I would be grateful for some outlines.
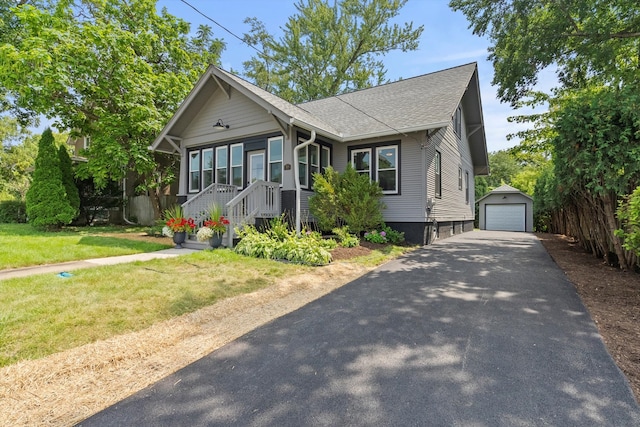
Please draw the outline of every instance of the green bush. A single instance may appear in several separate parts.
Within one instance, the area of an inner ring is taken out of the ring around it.
[[[27,223],[26,212],[26,204],[24,201],[16,200],[6,200],[0,202],[0,223]]]
[[[625,249],[634,253],[640,257],[640,187],[638,187],[625,200],[621,202],[617,211],[617,216],[623,227],[615,231],[615,235],[623,239],[623,245]]]
[[[33,226],[41,228],[56,228],[71,223],[77,212],[71,205],[67,197],[60,167],[60,162],[54,139],[50,129],[45,129],[39,142],[38,154],[36,158],[32,184],[26,194],[27,219]]]
[[[370,180],[368,176],[357,173],[353,167],[349,164],[343,173],[339,174],[329,167],[325,170],[324,174],[314,174],[314,195],[310,197],[309,204],[311,212],[316,218],[321,230],[330,230],[347,225],[350,231],[356,234],[368,229],[377,227],[383,222],[382,210],[384,206],[381,200],[383,193],[378,183]]]
[[[359,246],[360,242],[359,238],[355,235],[349,233],[348,227],[337,227],[332,230],[333,234],[335,234],[338,238],[340,246],[348,248],[349,247],[354,247]]]
[[[241,239],[234,249],[236,253],[252,257],[283,260],[308,265],[324,265],[331,262],[331,255],[328,251],[338,245],[333,239],[323,239],[319,233],[310,231],[303,233],[299,238],[294,231],[289,229],[283,217],[272,219],[263,233],[253,226],[247,226],[237,232]]]
[[[383,224],[380,231],[376,229],[364,233],[364,240],[374,243],[382,244],[389,243],[396,244],[400,243],[404,241],[404,233],[394,230],[387,225]]]
[[[72,162],[66,147],[65,145],[61,145],[58,150],[59,160],[59,165],[62,176],[62,180],[65,190],[67,199],[70,205],[75,211],[74,217],[78,216],[81,203],[78,189],[74,180],[74,176]]]

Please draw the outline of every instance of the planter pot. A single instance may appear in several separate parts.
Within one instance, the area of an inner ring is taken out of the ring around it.
[[[185,242],[186,238],[186,232],[175,232],[173,236],[173,241],[176,245],[175,248],[180,249],[178,248],[182,248],[182,244]]]
[[[212,236],[209,240],[210,247],[214,249],[220,247],[222,243],[222,234],[220,233],[214,233],[213,238]]]

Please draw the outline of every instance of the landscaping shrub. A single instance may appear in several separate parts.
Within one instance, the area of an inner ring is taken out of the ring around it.
[[[65,190],[67,199],[70,205],[75,211],[75,216],[79,215],[79,210],[81,202],[80,201],[79,191],[75,183],[72,162],[65,145],[61,145],[58,150],[59,158],[59,165],[62,176],[62,180]]]
[[[383,222],[382,211],[384,206],[381,200],[383,193],[377,182],[370,180],[368,176],[357,173],[353,167],[349,164],[343,174],[339,174],[329,167],[325,170],[324,174],[314,174],[314,195],[310,197],[309,204],[311,212],[316,218],[321,230],[330,230],[347,225],[352,233],[358,233],[378,226]]]
[[[259,258],[284,260],[307,265],[323,265],[331,262],[331,255],[328,251],[338,245],[334,239],[323,239],[319,233],[311,231],[304,232],[299,238],[295,231],[289,229],[283,217],[272,219],[263,233],[253,226],[246,226],[241,230],[237,231],[241,239],[234,249],[236,253]]]
[[[54,139],[50,129],[45,129],[39,142],[38,154],[36,158],[32,184],[26,194],[27,217],[29,222],[35,227],[44,228],[56,228],[71,223],[77,212],[68,200],[60,168],[60,162]]]
[[[380,231],[376,229],[364,233],[364,239],[369,242],[382,244],[389,243],[396,244],[400,243],[404,241],[404,233],[394,230],[390,227],[385,224],[382,224]]]
[[[332,230],[333,234],[334,234],[338,237],[339,245],[346,248],[359,246],[360,242],[359,238],[355,235],[349,233],[348,227],[337,227]]]
[[[27,223],[26,212],[26,204],[24,201],[16,200],[6,200],[0,202],[0,223]]]

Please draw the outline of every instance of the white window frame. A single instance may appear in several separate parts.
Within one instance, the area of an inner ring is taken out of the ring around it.
[[[365,170],[360,170],[356,169],[355,156],[359,153],[368,153],[369,155],[369,166],[368,173],[370,180],[372,176],[372,149],[370,148],[363,148],[361,149],[357,149],[351,150],[351,158],[350,160],[352,165],[356,171],[360,174],[364,174]]]
[[[375,153],[376,153],[375,159],[376,173],[376,182],[380,183],[379,175],[380,171],[384,171],[395,170],[395,189],[391,190],[383,190],[383,194],[398,194],[399,181],[398,183],[399,176],[398,172],[399,166],[398,162],[399,160],[399,145],[390,145],[384,146],[376,147]],[[379,162],[379,153],[386,149],[393,149],[395,152],[395,168],[381,168]]]
[[[320,165],[321,173],[325,173],[324,172],[327,167],[331,165],[331,151],[329,147],[321,146],[320,159]],[[323,161],[326,157],[326,163]],[[326,152],[326,156],[325,158],[325,154]]]
[[[201,183],[203,191],[207,187],[215,182],[215,176],[213,175],[215,167],[214,166],[214,157],[213,148],[209,148],[201,150]],[[205,154],[207,154],[210,153],[211,157],[211,164],[210,168],[206,168],[205,163]],[[205,176],[207,172],[211,175],[211,183],[205,186]]]
[[[298,163],[299,179],[301,188],[308,189],[309,187],[309,163],[308,146],[303,149],[304,150],[299,150]],[[302,138],[299,138],[299,142],[302,142]],[[302,172],[304,168],[304,173]]]
[[[230,173],[228,178],[231,185],[235,185],[239,188],[243,188],[244,174],[243,166],[244,160],[244,150],[243,143],[239,143],[237,144],[233,144],[229,146],[230,152],[230,165],[229,169]],[[240,185],[235,184],[233,181],[234,177],[234,173],[233,173],[236,168],[240,168]],[[234,147],[240,147],[240,158],[235,160],[234,156]]]
[[[83,139],[83,149],[86,150],[90,147],[91,141],[90,136],[84,136]]]
[[[194,150],[189,152],[189,176],[188,189],[189,193],[195,193],[200,191],[201,175],[200,166],[201,168],[200,161],[201,157],[200,156],[200,150]],[[198,183],[197,188],[192,187],[193,182],[192,175],[194,172],[198,172]],[[197,168],[194,170],[194,166]]]
[[[463,189],[463,174],[462,167],[459,167],[458,172],[458,187],[460,191]]]
[[[228,154],[228,146],[220,146],[216,147],[215,154],[215,182],[219,184],[228,184],[229,178],[229,174],[228,161],[229,163]],[[218,178],[218,174],[220,170],[225,170],[225,178],[224,182],[220,182]],[[220,166],[220,162],[222,159],[224,162],[224,166]]]
[[[267,175],[267,180],[271,182],[278,182],[273,180],[271,172],[272,172],[272,165],[280,163],[280,179],[279,183],[282,187],[283,176],[284,168],[283,170],[284,144],[284,139],[281,135],[280,137],[269,138],[267,144],[268,148]],[[274,151],[271,147],[276,144],[279,144],[280,152],[280,158],[275,160],[272,156]]]

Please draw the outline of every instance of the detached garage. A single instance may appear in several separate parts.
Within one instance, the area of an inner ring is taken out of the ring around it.
[[[515,188],[508,185],[502,185],[480,199],[479,200],[479,223],[480,229],[490,230],[533,232],[533,198]]]

